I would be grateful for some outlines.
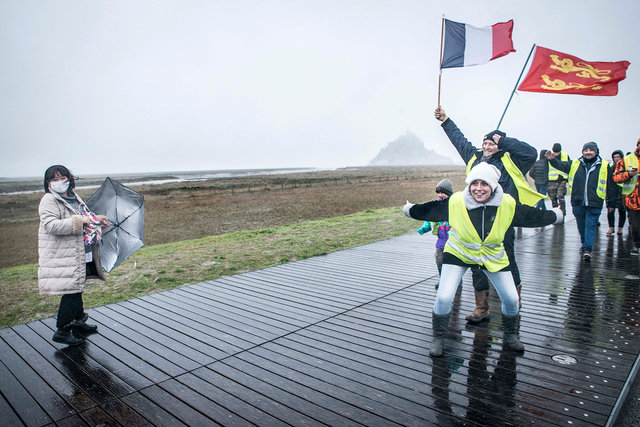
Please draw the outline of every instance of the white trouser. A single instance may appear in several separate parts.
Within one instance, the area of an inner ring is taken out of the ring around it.
[[[440,315],[449,314],[455,294],[463,276],[469,267],[450,264],[443,264],[433,312]],[[506,315],[514,315],[518,314],[519,308],[518,296],[512,273],[509,271],[489,272],[488,270],[483,270],[495,288],[502,302],[501,309],[502,313]]]

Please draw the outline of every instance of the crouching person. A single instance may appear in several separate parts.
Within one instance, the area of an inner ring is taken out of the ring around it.
[[[444,340],[448,327],[452,303],[460,280],[468,268],[477,264],[489,278],[500,297],[504,335],[504,345],[508,348],[517,351],[523,351],[525,346],[520,342],[517,332],[519,313],[518,295],[503,242],[506,231],[510,226],[521,227],[539,227],[561,222],[563,218],[562,210],[556,208],[545,212],[526,205],[517,204],[514,198],[504,192],[498,182],[501,173],[495,166],[483,162],[471,169],[465,181],[468,186],[461,192],[454,193],[449,199],[414,205],[408,202],[402,209],[406,216],[422,221],[449,221],[452,228],[444,250],[442,273],[432,314],[433,338],[430,351],[430,356],[442,356]]]

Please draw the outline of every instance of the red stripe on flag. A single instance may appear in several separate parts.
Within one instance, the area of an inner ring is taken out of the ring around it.
[[[507,21],[509,22],[499,23],[492,25],[492,37],[493,41],[492,48],[492,55],[491,60],[504,56],[511,52],[515,52],[512,39],[513,24],[513,20]]]

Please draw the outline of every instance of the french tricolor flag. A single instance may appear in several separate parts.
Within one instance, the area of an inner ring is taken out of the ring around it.
[[[445,19],[445,34],[441,68],[447,68],[462,67],[485,64],[491,60],[504,56],[511,52],[515,52],[512,39],[513,21],[498,23],[488,27],[478,27]]]

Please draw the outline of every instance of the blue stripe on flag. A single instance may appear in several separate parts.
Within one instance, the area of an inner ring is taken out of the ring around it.
[[[465,43],[466,33],[465,24],[452,21],[445,19],[445,33],[443,54],[441,68],[464,67],[464,62]]]

